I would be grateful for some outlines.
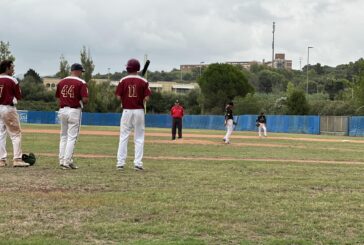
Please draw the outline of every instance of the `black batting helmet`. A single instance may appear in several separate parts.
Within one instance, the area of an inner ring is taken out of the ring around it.
[[[130,59],[127,63],[127,64],[126,68],[127,72],[131,73],[132,72],[136,72],[140,70],[140,64],[138,60],[136,59]]]

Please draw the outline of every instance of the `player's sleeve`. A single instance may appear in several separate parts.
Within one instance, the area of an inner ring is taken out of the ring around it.
[[[149,87],[149,83],[147,82],[145,87],[144,94],[144,98],[151,95],[152,94],[150,88]]]
[[[120,81],[116,88],[115,93],[115,95],[121,97],[122,93],[122,84]]]
[[[80,94],[82,98],[89,97],[87,84],[85,83],[84,82],[81,86],[81,89]]]
[[[60,98],[60,90],[59,86],[60,88],[59,84],[59,82],[56,87],[56,91],[55,96],[56,98]]]
[[[17,100],[21,100],[22,97],[21,90],[18,82],[16,85],[15,83],[15,94],[14,95]]]

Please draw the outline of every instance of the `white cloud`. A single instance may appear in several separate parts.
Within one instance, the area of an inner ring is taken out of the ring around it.
[[[294,68],[299,68],[299,58],[302,57],[302,66],[307,60],[307,46],[315,46],[310,52],[310,63],[318,63],[334,66],[356,60],[363,56],[363,44],[364,38],[360,31],[364,23],[361,12],[364,6],[364,2],[357,0],[278,0],[274,1],[264,0],[183,0],[136,0],[132,1],[118,0],[99,1],[95,0],[3,0],[6,8],[0,16],[0,21],[4,23],[0,40],[10,41],[12,53],[16,56],[17,73],[23,73],[31,67],[42,75],[55,74],[58,70],[59,58],[62,53],[70,63],[79,62],[79,54],[83,44],[89,48],[96,67],[96,72],[105,73],[109,67],[112,72],[122,70],[127,59],[134,57],[142,59],[146,53],[152,61],[151,70],[167,70],[178,68],[180,64],[206,62],[204,63],[238,60],[271,60],[272,22],[276,21],[275,44],[275,52],[285,52],[287,58],[293,60]]]

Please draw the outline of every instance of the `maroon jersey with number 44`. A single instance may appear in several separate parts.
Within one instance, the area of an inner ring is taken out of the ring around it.
[[[144,109],[143,101],[144,103],[144,98],[151,95],[151,91],[148,84],[147,80],[137,75],[128,75],[120,80],[115,93],[116,95],[121,97],[122,107],[125,109]]]
[[[82,102],[81,102],[83,97],[88,97],[88,90],[87,85],[85,81],[77,77],[70,76],[63,79],[57,84],[56,95],[56,96],[59,100],[59,104],[60,108],[67,107],[77,108],[81,108],[82,106]]]

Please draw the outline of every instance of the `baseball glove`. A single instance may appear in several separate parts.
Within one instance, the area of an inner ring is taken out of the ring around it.
[[[259,127],[260,125],[260,123],[258,122],[256,122],[256,127]]]
[[[27,163],[29,163],[30,166],[34,165],[36,161],[36,157],[35,157],[34,153],[30,153],[28,154],[22,154],[22,160]]]

